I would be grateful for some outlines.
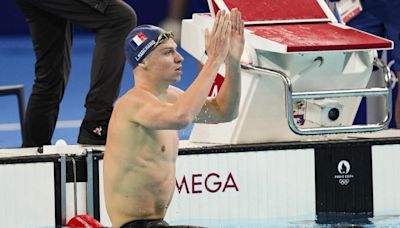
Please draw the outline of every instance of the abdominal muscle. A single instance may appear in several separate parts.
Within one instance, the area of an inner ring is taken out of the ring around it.
[[[159,170],[159,174],[154,174],[154,171],[140,170],[142,171],[134,171],[123,175],[121,182],[115,183],[114,194],[109,195],[110,200],[114,202],[113,205],[110,209],[110,217],[113,210],[117,215],[127,222],[142,219],[157,219],[164,218],[167,209],[171,200],[175,185],[174,170],[169,167],[165,167],[161,170]],[[126,184],[119,184],[119,183],[125,183]]]
[[[163,133],[154,135],[159,143],[151,143],[142,139],[141,145],[132,147],[125,144],[125,149],[117,148],[112,145],[107,145],[104,159],[104,171],[105,195],[107,202],[107,211],[114,227],[118,227],[130,221],[146,219],[160,219],[164,218],[175,188],[175,162],[177,154],[177,143],[175,144],[171,132],[167,131]],[[165,151],[159,150],[164,145]]]

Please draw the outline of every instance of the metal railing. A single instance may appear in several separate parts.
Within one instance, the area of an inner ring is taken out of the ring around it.
[[[302,135],[334,134],[341,133],[353,133],[378,131],[387,128],[392,116],[392,84],[393,82],[389,68],[379,59],[375,57],[373,64],[381,70],[384,74],[385,88],[348,89],[305,92],[293,92],[291,79],[283,72],[277,70],[255,66],[248,64],[241,64],[242,69],[251,73],[259,74],[267,76],[272,76],[281,79],[283,83],[285,91],[286,106],[285,107],[286,115],[289,127],[295,133]],[[316,99],[339,97],[358,97],[360,96],[366,97],[375,96],[384,96],[386,99],[386,113],[384,119],[380,122],[375,124],[357,125],[343,126],[321,127],[309,128],[301,127],[301,128],[296,125],[293,115],[293,101],[299,100]],[[315,63],[322,64],[323,58],[322,57],[315,58],[313,64]]]

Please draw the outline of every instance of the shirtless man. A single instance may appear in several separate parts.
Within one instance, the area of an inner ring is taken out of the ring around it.
[[[241,81],[240,74],[240,58],[244,49],[243,22],[237,9],[233,9],[229,14],[223,11],[218,12],[212,29],[205,32],[206,50],[208,58],[198,76],[186,92],[182,91],[170,85],[181,79],[183,58],[177,51],[177,46],[172,37],[172,33],[167,33],[158,27],[146,25],[135,28],[127,37],[125,50],[135,76],[135,86],[117,101],[109,124],[108,135],[104,158],[104,176],[105,200],[108,214],[114,227],[168,227],[167,223],[163,220],[175,189],[175,165],[178,152],[178,130],[184,128],[192,122],[210,122],[214,123],[230,121],[237,117],[240,94]],[[220,67],[225,62],[226,69],[224,82],[217,96],[213,98],[208,98],[208,94]]]

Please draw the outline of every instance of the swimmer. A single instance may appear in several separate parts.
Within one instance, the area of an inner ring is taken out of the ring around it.
[[[240,60],[244,47],[244,26],[240,13],[236,8],[229,13],[220,10],[216,15],[212,29],[205,31],[205,48],[208,58],[197,77],[188,89],[184,92],[171,85],[181,79],[183,58],[177,51],[177,45],[173,39],[173,34],[165,31],[158,27],[150,25],[139,26],[132,30],[125,42],[125,50],[128,61],[132,67],[136,85],[116,102],[110,121],[104,157],[104,177],[105,201],[108,214],[114,227],[169,227],[164,219],[175,189],[175,172],[179,141],[178,130],[184,128],[192,122],[203,123],[211,122],[218,123],[231,121],[237,117],[241,89]],[[225,78],[217,97],[207,97],[221,64],[225,64]]]

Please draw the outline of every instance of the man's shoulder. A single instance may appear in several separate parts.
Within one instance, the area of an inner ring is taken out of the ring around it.
[[[131,110],[133,111],[137,111],[143,107],[153,103],[158,100],[156,96],[153,94],[143,89],[137,88],[133,88],[127,92],[117,100],[116,104],[114,109],[121,109],[125,111]]]
[[[122,96],[121,96],[119,100],[124,101],[128,101],[132,102],[136,101],[138,102],[144,100],[142,99],[147,99],[147,97],[151,97],[152,95],[148,92],[145,90],[138,88],[133,88],[128,91]]]
[[[117,100],[114,106],[114,110],[113,111],[114,115],[118,117],[118,121],[123,121],[135,122],[136,115],[141,112],[141,111],[147,104],[151,98],[145,98],[149,96],[147,95],[146,95],[145,91],[138,89],[131,89],[122,96]]]

